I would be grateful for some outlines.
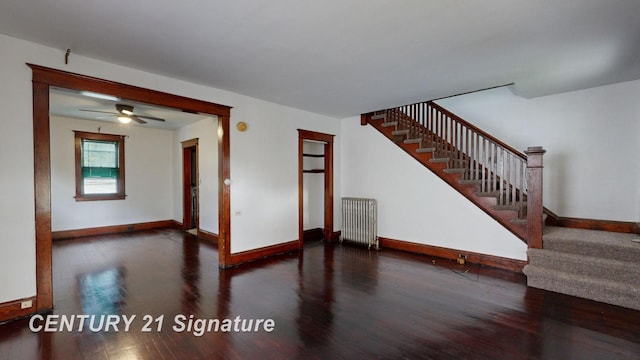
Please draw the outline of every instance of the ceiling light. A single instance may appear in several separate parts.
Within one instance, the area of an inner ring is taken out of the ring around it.
[[[116,104],[116,109],[120,114],[124,114],[129,116],[133,115],[133,106],[124,104]]]
[[[101,99],[114,101],[118,101],[121,99],[120,98],[110,95],[103,94],[87,91],[81,91],[80,93],[85,96]]]
[[[130,123],[132,119],[130,118],[132,117],[126,116],[121,115],[117,117],[117,119],[118,121],[124,124]]]

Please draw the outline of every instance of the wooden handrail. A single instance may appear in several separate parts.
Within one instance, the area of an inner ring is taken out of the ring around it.
[[[518,156],[524,160],[526,160],[526,155],[507,144],[488,133],[487,132],[468,122],[457,115],[442,107],[433,101],[429,101],[428,104],[432,107],[461,123],[467,127],[479,133],[484,137],[488,139],[506,149]]]
[[[473,184],[477,186],[475,197],[495,197],[497,202],[486,211],[514,210],[515,214],[511,221],[527,225],[525,229],[518,230],[516,235],[526,240],[530,247],[537,248],[542,247],[542,157],[544,150],[540,147],[532,147],[526,150],[529,157],[497,138],[432,101],[420,102],[361,115],[361,124],[365,125],[373,119],[385,119],[386,127],[393,126],[395,130],[389,134],[394,137],[403,136],[405,143],[418,144],[417,153],[431,152],[428,162],[446,163],[443,172],[453,174],[460,174],[456,181],[460,184]]]

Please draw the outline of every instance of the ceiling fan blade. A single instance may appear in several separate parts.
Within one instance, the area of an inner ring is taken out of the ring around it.
[[[146,124],[147,122],[141,119],[140,118],[140,117],[136,115],[132,115],[131,118],[135,121],[140,124]]]
[[[137,116],[139,118],[143,118],[145,119],[158,121],[165,122],[165,119],[149,116],[136,114],[135,116]]]
[[[89,112],[104,113],[106,114],[117,115],[117,113],[113,112],[104,111],[96,110],[82,109],[78,109],[81,111]]]

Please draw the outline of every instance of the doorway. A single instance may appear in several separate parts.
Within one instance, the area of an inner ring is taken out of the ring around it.
[[[197,236],[199,231],[199,186],[200,180],[199,171],[198,138],[181,142],[182,146],[183,160],[182,169],[183,177],[183,229],[193,235]]]
[[[333,234],[333,143],[334,135],[298,129],[299,136],[298,147],[298,175],[299,185],[298,198],[299,202],[298,211],[299,235],[299,248],[302,249],[304,243],[305,233],[305,176],[309,175],[320,176],[323,181],[322,209],[323,215],[322,239],[326,241],[332,241],[334,237]],[[314,163],[310,161],[305,162],[305,158],[312,159],[320,159],[320,161],[316,161],[312,168],[305,168],[305,164]],[[305,153],[305,149],[311,149],[313,150]],[[319,146],[312,145],[308,145],[311,143],[317,144]]]
[[[218,153],[218,204],[219,230],[218,241],[219,267],[224,268],[231,264],[230,243],[230,187],[224,184],[224,179],[230,178],[230,144],[229,140],[230,120],[230,107],[217,104],[101,79],[40,66],[32,64],[27,64],[32,70],[33,110],[34,174],[35,228],[36,252],[36,302],[35,311],[39,312],[52,310],[53,303],[51,216],[51,175],[50,152],[49,103],[50,87],[56,87],[80,91],[88,91],[125,98],[131,100],[193,112],[218,116],[217,135],[219,152]]]

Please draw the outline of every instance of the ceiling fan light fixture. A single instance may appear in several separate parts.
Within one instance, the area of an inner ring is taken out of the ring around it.
[[[123,114],[129,116],[133,115],[133,106],[124,104],[116,104],[116,110],[121,114]]]
[[[127,124],[131,122],[132,120],[130,116],[121,115],[117,117],[117,119],[120,123]]]

